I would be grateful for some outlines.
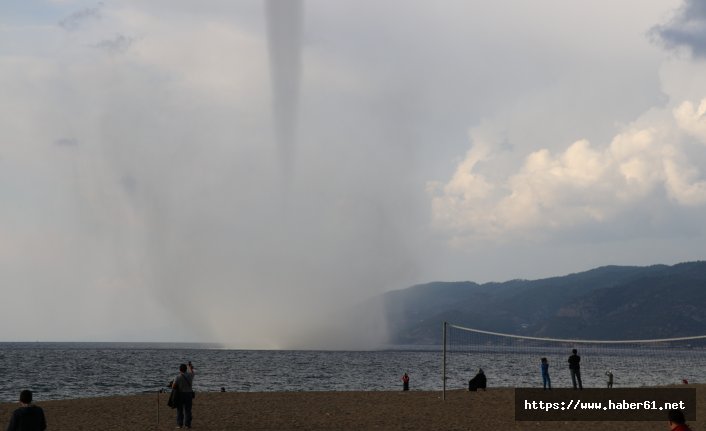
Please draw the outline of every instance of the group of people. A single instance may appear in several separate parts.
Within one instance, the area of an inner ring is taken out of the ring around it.
[[[170,407],[177,409],[177,428],[183,428],[190,429],[192,424],[192,403],[195,396],[192,386],[195,374],[194,368],[190,360],[187,364],[181,364],[179,367],[179,375],[168,384],[172,390],[170,396],[169,403]],[[22,390],[19,399],[20,407],[15,410],[12,415],[6,431],[44,431],[48,428],[43,409],[33,403],[33,393],[29,390]]]
[[[574,389],[583,389],[581,377],[580,366],[581,357],[578,354],[577,349],[573,349],[572,354],[568,359],[569,368],[573,386]],[[468,383],[468,391],[475,391],[478,389],[486,389],[487,385],[487,379],[481,367],[478,372]],[[551,379],[549,373],[549,364],[546,357],[542,357],[540,366],[544,389],[551,389]],[[410,378],[406,371],[402,377],[403,387],[403,391],[408,391]],[[611,371],[607,371],[606,374],[608,376],[607,387],[612,389],[613,385],[613,375]]]
[[[483,370],[479,369],[478,373],[469,381],[468,385],[469,391],[477,391],[477,389],[481,389],[485,390],[487,386],[487,380]],[[401,379],[403,383],[403,391],[409,391],[410,378],[407,372],[405,372]]]
[[[183,428],[190,429],[192,424],[192,407],[195,396],[193,386],[195,371],[192,364],[189,360],[188,364],[180,364],[179,373],[168,385],[172,389],[168,404],[177,410],[177,428]],[[29,390],[23,390],[20,394],[20,407],[14,410],[6,431],[44,431],[48,428],[43,409],[32,403],[34,394]],[[582,389],[582,384],[580,372],[580,357],[574,348],[568,361],[574,389]],[[689,431],[683,412],[679,410],[669,410],[668,415],[668,422],[671,431]],[[487,388],[487,380],[483,370],[479,369],[478,373],[469,382],[469,392]],[[551,389],[551,381],[549,375],[549,365],[546,358],[541,358],[541,371],[545,389]],[[408,391],[410,379],[408,373],[404,372],[402,379],[404,391]],[[613,374],[608,370],[608,387],[611,388],[613,384]]]
[[[568,359],[569,369],[573,387],[575,389],[583,389],[580,365],[581,358],[578,354],[577,349],[572,349],[572,353]],[[541,360],[540,367],[544,389],[551,389],[551,381],[549,373],[549,364],[546,357],[542,357]],[[607,380],[606,384],[608,389],[613,388],[614,376],[611,370],[606,371]]]
[[[479,368],[477,374],[472,379],[468,381],[468,391],[476,391],[479,389],[485,390],[488,384],[488,380],[485,378],[485,374],[482,368]],[[405,373],[402,376],[402,391],[409,391],[409,374]]]

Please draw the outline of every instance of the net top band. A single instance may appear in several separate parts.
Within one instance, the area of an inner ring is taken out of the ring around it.
[[[706,339],[706,335],[682,337],[657,339],[643,339],[621,340],[589,340],[571,339],[549,338],[525,336],[488,331],[464,327],[446,322],[448,326],[458,329],[478,333],[511,338],[532,340],[557,342],[579,344],[623,344],[627,343],[644,344],[670,342]]]

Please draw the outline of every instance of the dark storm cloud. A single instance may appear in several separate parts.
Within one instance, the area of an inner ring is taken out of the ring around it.
[[[684,47],[689,49],[694,57],[699,58],[706,58],[706,3],[702,0],[686,0],[682,6],[671,21],[665,24],[653,27],[651,31],[651,35],[668,49],[676,49]]]

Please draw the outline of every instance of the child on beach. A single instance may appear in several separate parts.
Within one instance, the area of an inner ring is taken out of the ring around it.
[[[403,391],[409,391],[409,379],[410,381],[408,374],[405,372],[402,378],[403,386]]]
[[[613,388],[614,377],[612,372],[609,369],[607,372],[606,370],[607,382],[607,388]]]

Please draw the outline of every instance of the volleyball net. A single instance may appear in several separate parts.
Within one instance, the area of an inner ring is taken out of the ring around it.
[[[702,382],[706,382],[706,335],[657,339],[605,340],[548,338],[515,335],[481,330],[444,322],[442,379],[444,397],[447,389],[460,389],[468,387],[468,381],[482,369],[490,387],[543,387],[543,382],[540,368],[541,358],[547,359],[552,387],[572,387],[568,360],[574,348],[581,358],[580,365],[583,387],[607,387],[612,374],[613,387],[637,387]]]

